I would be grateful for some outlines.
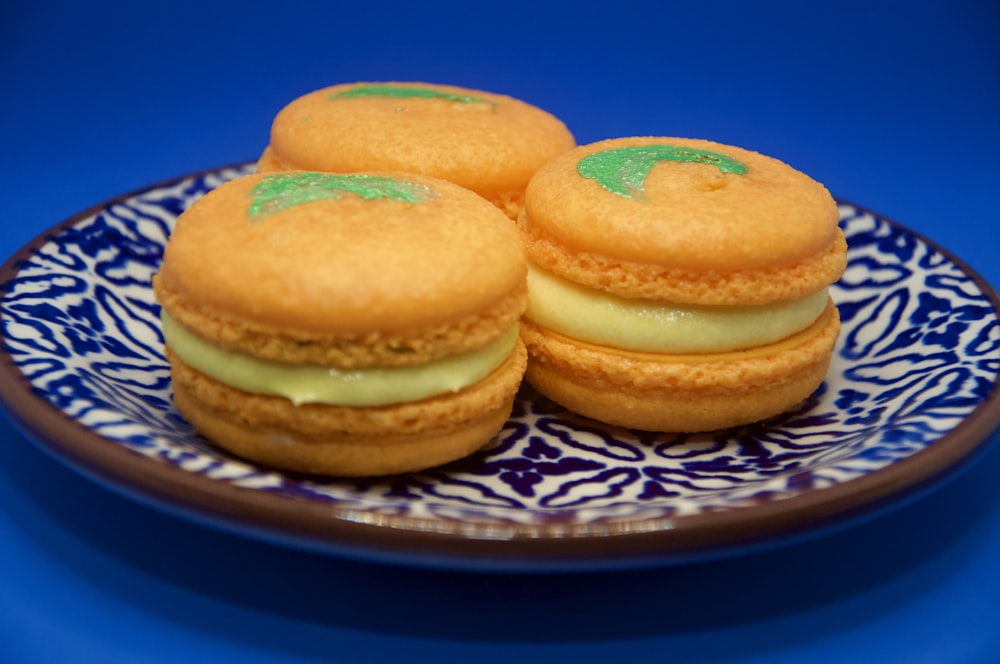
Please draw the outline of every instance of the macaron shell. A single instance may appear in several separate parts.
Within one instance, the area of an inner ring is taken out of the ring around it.
[[[534,172],[546,161],[576,145],[572,134],[558,118],[537,107],[505,95],[451,86],[414,82],[386,82],[377,85],[420,88],[476,100],[459,102],[438,98],[375,96],[337,97],[363,84],[353,83],[332,86],[311,92],[292,101],[278,113],[272,124],[270,143],[257,167],[262,171],[274,168],[314,170],[337,173],[376,170],[391,170],[423,173],[455,182],[497,203],[524,189]]]
[[[266,173],[280,171],[296,170],[286,166],[275,157],[272,149],[268,145],[263,151],[257,162],[256,169],[257,173]]]
[[[390,200],[367,200],[351,195],[305,203],[256,219],[248,212],[254,188],[269,176],[257,174],[227,182],[200,199],[180,217],[168,243],[155,288],[168,293],[181,305],[210,312],[268,330],[287,330],[328,335],[384,334],[445,325],[495,308],[524,289],[526,274],[522,239],[506,217],[481,197],[448,182],[409,174],[378,174],[424,185],[435,193],[429,201],[412,203]]]
[[[522,336],[530,350],[531,356],[525,377],[541,394],[577,413],[609,424],[643,430],[674,432],[707,431],[759,421],[788,410],[809,396],[823,382],[840,327],[837,308],[831,303],[818,321],[805,331],[775,344],[742,352],[701,355],[660,355],[625,352],[578,342],[546,330],[526,321],[522,324]]]
[[[821,184],[774,158],[744,149],[703,140],[662,137],[634,137],[601,141],[576,148],[551,160],[536,173],[527,189],[525,203],[526,225],[534,226],[569,250],[605,256],[615,260],[657,265],[696,272],[754,270],[791,266],[827,250],[836,240],[838,213],[836,203]],[[662,161],[653,167],[644,181],[644,197],[627,197],[611,192],[595,179],[579,174],[579,160],[599,152],[639,145],[668,145],[712,151],[737,161],[747,167],[744,173],[724,172],[711,163]]]

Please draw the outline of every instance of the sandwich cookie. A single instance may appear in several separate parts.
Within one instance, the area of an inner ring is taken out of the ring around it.
[[[656,137],[634,137],[608,140],[576,148],[543,166],[528,185],[525,210],[518,223],[526,242],[529,264],[529,303],[521,333],[530,353],[526,379],[542,394],[580,414],[615,425],[652,431],[691,432],[724,428],[758,421],[790,409],[814,392],[825,376],[839,330],[839,316],[828,290],[846,268],[846,245],[835,201],[821,184],[776,159],[740,148],[702,140]]]
[[[293,100],[278,113],[271,124],[270,142],[259,159],[257,171],[306,170],[339,173],[388,170],[420,173],[452,181],[483,196],[515,219],[519,215],[526,185],[537,168],[551,158],[575,146],[575,140],[562,121],[546,111],[510,96],[452,86],[412,82],[345,83],[317,90]]]
[[[225,183],[198,200],[178,218],[152,286],[160,305],[175,402],[180,413],[209,440],[247,459],[295,471],[352,476],[389,474],[428,468],[463,457],[489,442],[505,424],[525,368],[526,354],[518,335],[518,321],[526,305],[526,269],[522,239],[508,218],[482,198],[452,183],[420,175],[395,173],[341,174],[287,172],[250,175]]]

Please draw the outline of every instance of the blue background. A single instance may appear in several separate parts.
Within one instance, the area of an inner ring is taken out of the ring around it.
[[[959,256],[994,285],[999,284],[1000,212],[1000,2],[907,2],[555,2],[515,0],[501,4],[434,2],[65,2],[9,0],[0,5],[0,251],[4,258],[60,220],[109,197],[191,171],[256,158],[266,142],[271,117],[290,99],[318,87],[351,80],[426,80],[504,92],[537,104],[563,118],[581,144],[613,136],[652,134],[712,138],[781,157],[826,184],[834,194],[901,222]],[[479,575],[388,567],[297,552],[211,530],[130,501],[68,470],[0,420],[0,662],[378,662],[385,661],[928,662],[998,662],[1000,656],[1000,453],[993,444],[977,464],[938,490],[841,532],[771,551],[723,561],[643,571],[572,575]]]

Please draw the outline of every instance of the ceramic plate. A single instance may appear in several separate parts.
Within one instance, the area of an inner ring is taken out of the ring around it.
[[[240,164],[184,177],[103,203],[52,228],[11,258],[2,269],[0,395],[11,419],[45,449],[84,473],[132,496],[187,517],[271,541],[372,560],[443,567],[508,570],[587,569],[670,563],[730,554],[815,533],[877,511],[933,485],[974,458],[1000,421],[998,295],[957,259],[903,227],[846,202],[839,208],[849,244],[849,268],[833,292],[844,326],[826,383],[800,407],[771,421],[712,434],[662,435],[611,428],[567,412],[525,387],[505,428],[486,448],[465,460],[422,473],[359,481],[290,474],[243,461],[216,448],[195,433],[173,408],[158,316],[150,285],[176,216],[210,188],[253,169]]]

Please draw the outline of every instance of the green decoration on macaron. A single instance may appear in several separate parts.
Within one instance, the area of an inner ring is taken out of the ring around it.
[[[645,200],[644,182],[652,168],[662,161],[689,162],[710,164],[716,166],[722,173],[745,174],[747,169],[743,163],[723,154],[702,149],[662,144],[629,146],[597,152],[586,156],[578,162],[577,169],[581,176],[594,180],[611,193],[627,198]]]
[[[333,93],[328,97],[332,100],[371,97],[382,97],[398,99],[409,98],[439,99],[459,103],[487,103],[492,105],[492,102],[473,96],[449,93],[428,88],[421,87],[399,86],[380,84],[372,84],[368,85],[361,85]]]
[[[430,201],[434,196],[434,190],[424,184],[388,177],[357,174],[340,175],[311,172],[299,173],[279,173],[266,176],[251,190],[252,201],[248,211],[253,223],[294,206],[324,199],[339,199],[347,195],[354,195],[366,200],[384,199],[414,204]]]

